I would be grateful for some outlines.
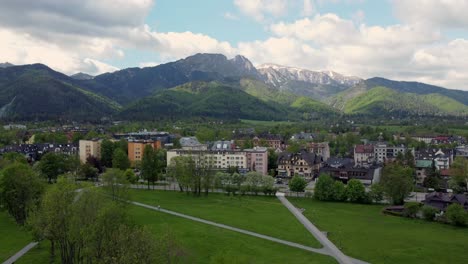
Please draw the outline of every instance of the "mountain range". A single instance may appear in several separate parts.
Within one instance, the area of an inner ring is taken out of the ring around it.
[[[53,70],[42,64],[21,65],[17,66],[7,63],[0,64],[0,120],[98,120],[104,117],[117,119],[150,120],[204,117],[224,119],[291,120],[318,118],[336,115],[356,115],[404,117],[413,115],[436,116],[459,116],[466,117],[468,113],[468,91],[452,90],[417,82],[402,82],[379,78],[364,79],[353,76],[348,76],[331,71],[315,71],[272,64],[264,64],[256,67],[245,57],[238,55],[231,59],[221,54],[196,54],[187,58],[152,67],[140,68],[129,68],[96,76],[80,73],[69,76]]]

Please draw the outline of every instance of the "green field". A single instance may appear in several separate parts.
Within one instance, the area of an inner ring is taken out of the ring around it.
[[[381,213],[382,206],[374,205],[364,205],[344,203],[321,202],[310,199],[288,198],[295,206],[307,209],[303,214],[323,231],[327,231],[330,239],[349,256],[373,263],[468,263],[468,229],[458,228],[442,224],[385,215]]]
[[[318,248],[322,246],[280,202],[276,197],[228,196],[223,194],[211,193],[207,196],[195,197],[184,193],[169,191],[163,191],[131,190],[131,196],[133,200],[152,205],[159,205],[163,208],[213,221],[286,240]]]
[[[1,211],[0,214],[0,263],[6,260],[17,252],[23,248],[32,241],[32,236],[26,231],[16,224],[12,218],[5,212]]]
[[[249,263],[283,263],[291,261],[295,263],[336,263],[333,258],[326,256],[309,252],[253,237],[227,230],[192,221],[136,206],[131,206],[131,215],[137,223],[148,227],[156,237],[168,228],[185,253],[184,263],[236,263],[240,264]],[[19,264],[47,264],[49,260],[48,249],[49,251],[48,243],[44,242],[37,248],[32,250],[17,262]]]

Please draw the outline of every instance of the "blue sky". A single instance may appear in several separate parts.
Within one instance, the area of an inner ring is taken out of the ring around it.
[[[196,0],[37,0],[33,1],[3,0],[0,12],[0,53],[3,61],[20,64],[41,62],[67,74],[83,72],[95,75],[129,67],[145,67],[180,59],[198,53],[223,53],[229,58],[241,53],[255,64],[272,63],[315,70],[332,70],[345,74],[366,78],[378,76],[399,80],[419,81],[456,89],[468,90],[468,18],[468,1],[458,0]]]

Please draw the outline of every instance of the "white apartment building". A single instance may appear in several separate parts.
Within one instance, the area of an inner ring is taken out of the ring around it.
[[[95,157],[99,159],[101,158],[101,141],[103,140],[80,140],[79,143],[79,155],[81,163],[86,163],[87,158],[91,156]]]
[[[377,143],[374,147],[374,156],[375,160],[379,163],[384,163],[387,161],[395,159],[399,153],[405,154],[408,148],[407,147],[403,145],[397,146],[388,146],[387,144],[383,143]],[[414,148],[411,148],[410,150],[414,157]]]
[[[255,147],[256,148],[243,150],[237,149],[202,150],[191,150],[175,149],[167,151],[167,166],[170,165],[172,158],[179,156],[191,156],[197,165],[208,164],[213,168],[219,170],[224,170],[230,167],[236,167],[241,171],[256,171],[265,175],[268,173],[268,153],[267,148]]]

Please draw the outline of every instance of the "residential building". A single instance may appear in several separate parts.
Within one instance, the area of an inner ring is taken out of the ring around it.
[[[356,179],[360,181],[366,185],[371,185],[380,181],[381,173],[381,167],[373,165],[368,167],[356,166],[353,159],[347,158],[333,158],[328,159],[320,170],[320,174],[327,174],[336,180],[343,181],[341,182],[346,183],[352,179]]]
[[[317,137],[316,134],[311,133],[299,132],[301,133],[297,133],[291,136],[291,140],[313,140]]]
[[[407,150],[411,151],[411,152],[414,157],[414,148],[408,148],[404,145],[392,146],[382,142],[378,142],[378,143],[374,145],[374,157],[376,162],[379,163],[384,163],[393,161],[396,157],[397,157],[398,153],[405,154]]]
[[[416,182],[416,183],[421,184],[423,183],[425,178],[427,177],[427,173],[431,170],[433,164],[433,160],[424,160],[416,159],[415,162]]]
[[[427,149],[422,149],[416,152],[415,154],[415,158],[416,162],[420,160],[428,160],[433,161],[435,166],[437,170],[448,169],[449,169],[451,164],[453,163],[453,150],[451,149],[443,149],[425,148]]]
[[[324,162],[330,158],[330,150],[328,142],[322,142],[318,143],[312,142],[308,142],[306,145],[306,149],[310,152],[322,156]]]
[[[247,135],[237,134],[235,135],[236,141],[239,146],[243,146],[244,144],[247,140],[251,140],[253,146],[256,147],[268,147],[268,148],[277,150],[278,149],[284,149],[285,147],[285,143],[281,135],[265,133],[264,134],[260,134],[256,136],[252,135]]]
[[[427,144],[431,144],[433,139],[436,137],[432,135],[415,135],[410,137],[413,138],[411,139],[421,142],[423,142]]]
[[[92,140],[80,140],[79,143],[79,152],[80,160],[82,163],[86,163],[87,158],[91,156],[95,157],[99,159],[101,158],[101,144],[102,140],[98,139],[94,139]]]
[[[128,141],[143,140],[147,140],[160,141],[162,146],[164,146],[168,143],[170,143],[174,140],[175,136],[163,131],[151,131],[144,130],[137,132],[123,133],[119,133],[113,134],[113,138],[119,139],[123,138],[127,140]]]
[[[354,163],[358,166],[369,166],[373,163],[375,162],[375,157],[374,146],[369,144],[370,145],[356,145],[354,148]]]
[[[136,141],[129,141],[128,144],[128,157],[131,163],[131,164],[135,164],[135,162],[139,162],[141,161],[143,157],[144,149],[147,145],[151,146],[153,149],[158,150],[156,149],[161,149],[161,142],[156,140],[157,141],[149,140],[140,140]]]
[[[78,144],[71,143],[67,144],[62,144],[44,143],[42,144],[23,144],[7,146],[0,149],[0,154],[12,152],[16,152],[25,155],[28,161],[33,162],[39,159],[43,155],[50,152],[59,153],[69,155],[76,155],[78,152]]]
[[[200,143],[196,137],[181,137],[179,141],[181,146],[183,150],[207,150],[208,146],[209,145]]]
[[[11,129],[25,130],[27,129],[26,125],[16,124],[8,124],[3,126],[4,130],[13,130]]]
[[[468,199],[466,195],[464,194],[457,194],[451,195],[453,194],[447,193],[434,192],[426,195],[425,199],[423,202],[423,204],[434,207],[440,210],[441,211],[445,211],[449,205],[454,204],[460,204],[464,209],[468,211]]]
[[[279,154],[278,161],[278,167],[277,169],[279,177],[292,177],[297,174],[306,178],[311,179],[318,175],[323,159],[319,154],[311,153],[306,150],[302,150],[296,153],[284,152]]]
[[[457,146],[455,149],[455,156],[457,157],[461,157],[468,158],[468,145],[463,145],[465,146]]]
[[[170,165],[172,158],[179,156],[191,156],[192,158],[198,166],[202,166],[203,164],[207,164],[214,169],[219,170],[225,170],[231,167],[237,167],[240,172],[256,171],[266,176],[268,172],[268,153],[267,148],[261,147],[255,147],[251,149],[241,149],[233,148],[229,141],[220,141],[214,143],[212,148],[205,150],[193,150],[175,149],[167,151],[167,165]]]

